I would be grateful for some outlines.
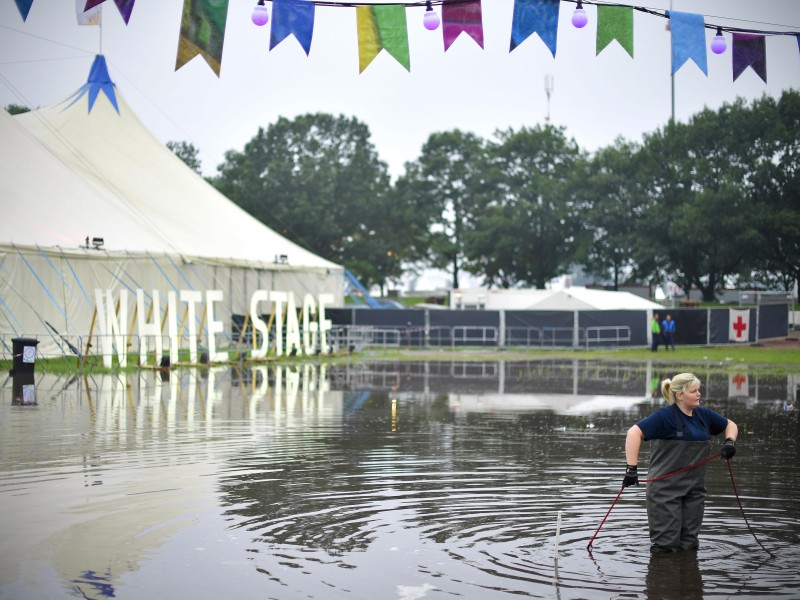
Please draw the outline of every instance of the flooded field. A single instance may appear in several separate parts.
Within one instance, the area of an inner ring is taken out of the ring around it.
[[[624,439],[626,428],[664,403],[653,387],[673,372],[649,365],[546,360],[525,362],[388,362],[343,366],[274,366],[243,369],[218,368],[118,376],[59,377],[40,373],[22,395],[8,378],[0,389],[0,599],[115,598],[358,599],[515,598],[796,598],[800,583],[800,422],[797,402],[800,374],[697,371],[703,382],[704,404],[738,422],[741,431],[731,472],[720,458],[708,464],[709,499],[698,552],[650,556],[643,488],[626,488],[615,504],[624,472]],[[646,471],[648,455],[646,445],[639,465]],[[723,440],[711,443],[714,454]]]

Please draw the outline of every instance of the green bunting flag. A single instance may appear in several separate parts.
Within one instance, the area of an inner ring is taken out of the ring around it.
[[[220,72],[228,5],[229,0],[184,0],[179,42],[175,70],[179,69],[196,56],[201,55],[219,78]]]
[[[609,6],[597,5],[597,22],[596,55],[606,48],[615,39],[628,53],[632,57],[634,56],[633,41],[633,8],[624,6]]]
[[[410,72],[410,57],[405,6],[400,5],[356,6],[359,58],[359,72],[363,72],[381,50],[385,50]]]

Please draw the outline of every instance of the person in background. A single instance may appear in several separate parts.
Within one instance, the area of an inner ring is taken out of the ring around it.
[[[653,313],[651,324],[651,331],[652,337],[651,350],[655,353],[658,349],[661,337],[661,328],[659,322],[659,313]]]
[[[675,323],[670,314],[666,314],[664,321],[661,324],[661,331],[662,333],[665,351],[669,350],[671,345],[673,351],[675,351],[674,340],[675,330],[676,332]]]
[[[735,455],[738,427],[733,421],[701,405],[700,379],[690,373],[682,373],[662,382],[661,391],[668,404],[630,427],[626,435],[625,450],[627,464],[622,487],[638,485],[638,459],[642,441],[649,441],[651,445],[647,492],[647,513],[652,552],[672,552],[696,549],[699,544],[699,531],[703,520],[704,504],[707,493],[705,483],[706,465],[695,466],[708,457],[711,437],[722,433],[726,436],[721,452],[722,458],[729,460]]]

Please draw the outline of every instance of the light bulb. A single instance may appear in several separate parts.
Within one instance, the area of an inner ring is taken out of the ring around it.
[[[588,16],[585,10],[582,5],[582,1],[578,1],[577,6],[572,16],[572,23],[574,27],[579,28],[583,28],[588,22]]]
[[[727,43],[722,33],[721,28],[718,28],[715,36],[711,43],[711,49],[713,53],[717,54],[721,54],[725,52],[727,48]]]
[[[258,26],[262,26],[266,24],[269,20],[269,13],[264,0],[259,0],[258,4],[254,8],[251,17],[253,23]]]
[[[422,18],[422,23],[428,31],[432,31],[439,27],[439,17],[438,13],[432,8],[430,0],[429,0],[425,5],[425,14]]]

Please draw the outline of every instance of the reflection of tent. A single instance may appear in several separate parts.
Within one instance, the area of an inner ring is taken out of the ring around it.
[[[217,316],[246,313],[251,294],[257,289],[293,291],[300,303],[305,294],[332,293],[336,304],[342,303],[342,268],[293,244],[234,205],[189,168],[146,130],[108,80],[103,56],[96,57],[88,83],[73,103],[47,107],[12,118],[4,112],[0,121],[0,188],[5,209],[0,224],[0,332],[31,335],[46,333],[45,320],[66,334],[87,335],[94,310],[94,289],[129,290],[160,291],[162,298],[171,290],[222,290],[225,298]],[[102,238],[102,246],[94,248],[91,238]]]
[[[482,395],[462,394],[451,394],[449,400],[449,408],[458,413],[479,413],[522,412],[548,410],[563,415],[584,415],[630,409],[642,401],[640,396],[627,396],[560,394],[523,394],[499,393]]]
[[[660,305],[629,292],[619,292],[593,289],[582,287],[573,287],[562,290],[516,289],[505,290],[491,289],[460,289],[451,291],[451,307],[456,308],[478,308],[490,310],[562,310],[568,311],[579,310],[637,310],[660,309]]]

